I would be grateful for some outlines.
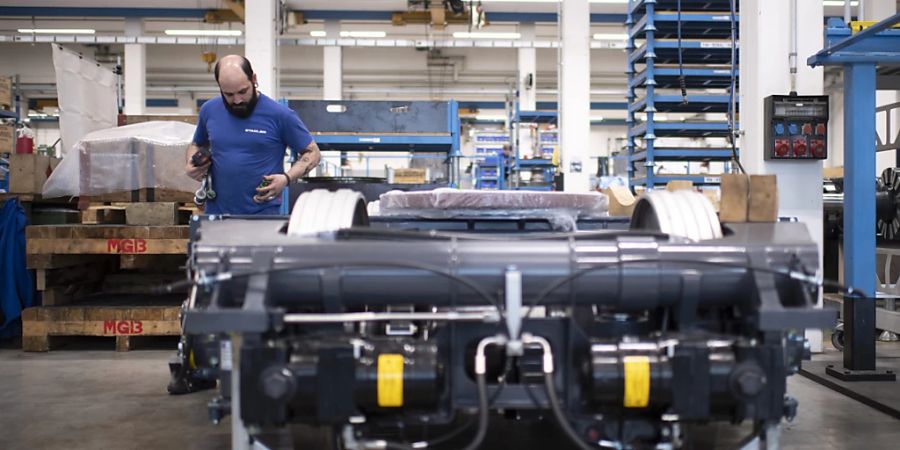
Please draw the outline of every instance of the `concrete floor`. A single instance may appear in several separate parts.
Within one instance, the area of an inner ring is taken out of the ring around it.
[[[165,391],[168,375],[167,362],[176,341],[164,340],[153,343],[150,347],[120,354],[112,350],[111,340],[95,340],[42,354],[25,353],[15,348],[0,348],[0,449],[206,449],[229,447],[229,421],[216,426],[207,421],[205,404],[214,396],[210,391],[185,396],[171,397]],[[897,449],[900,445],[900,421],[799,376],[789,378],[789,393],[800,401],[800,409],[796,421],[784,425],[782,433],[782,447],[791,449]],[[719,448],[729,448],[748,428],[718,427],[710,433]],[[898,389],[899,384],[893,383],[885,388]],[[484,448],[497,448],[488,442]],[[500,447],[511,448],[508,441]]]

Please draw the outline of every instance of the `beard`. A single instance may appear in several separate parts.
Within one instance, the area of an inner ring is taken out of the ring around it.
[[[229,113],[240,118],[246,118],[251,115],[258,101],[258,93],[255,87],[253,87],[253,94],[251,98],[248,102],[238,105],[230,104],[225,98],[223,93],[222,98],[225,106]]]

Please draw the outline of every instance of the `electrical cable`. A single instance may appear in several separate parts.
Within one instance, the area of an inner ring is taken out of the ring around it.
[[[730,6],[730,16],[731,28],[730,32],[731,44],[731,56],[730,79],[728,110],[729,141],[731,146],[732,154],[732,158],[742,174],[747,173],[740,161],[737,153],[736,140],[735,120],[734,119],[736,111],[734,91],[736,87],[736,48],[737,44],[736,39],[736,25],[735,0],[729,0]]]
[[[412,446],[415,448],[430,448],[439,446],[448,442],[461,434],[478,421],[476,416],[458,428],[442,436],[433,439],[425,443],[423,447]],[[502,381],[497,385],[497,389],[488,401],[488,409],[490,409],[503,391],[503,388],[506,387],[506,379],[509,375],[509,371],[512,370],[512,359],[507,357],[503,370],[504,376]]]
[[[485,374],[475,374],[479,403],[478,429],[474,438],[463,450],[477,450],[483,441],[487,433],[488,425],[488,409],[486,389],[486,381]]]
[[[551,410],[555,417],[558,425],[569,438],[575,444],[582,450],[596,450],[597,447],[590,445],[584,441],[572,427],[564,413],[558,399],[554,384],[552,373],[544,373],[547,395]]]

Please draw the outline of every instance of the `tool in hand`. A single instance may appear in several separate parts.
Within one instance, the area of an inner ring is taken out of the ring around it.
[[[204,205],[207,199],[215,199],[216,193],[213,188],[211,173],[208,171],[201,181],[199,189],[195,193],[194,198],[194,202],[198,207]],[[211,153],[208,147],[201,147],[192,155],[191,160],[192,165],[198,167],[208,163],[211,157]]]

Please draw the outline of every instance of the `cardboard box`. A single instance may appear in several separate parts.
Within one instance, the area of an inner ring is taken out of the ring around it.
[[[16,134],[14,125],[0,125],[0,153],[14,153],[15,151]]]
[[[668,182],[666,186],[666,190],[670,192],[674,192],[680,190],[693,190],[693,182],[689,180],[673,180]]]
[[[828,179],[844,178],[844,169],[842,165],[838,167],[829,167],[823,168],[823,178]]]
[[[750,190],[750,196],[748,208],[748,221],[753,222],[776,222],[778,219],[778,202],[777,181],[775,175],[751,175],[749,188]]]
[[[621,186],[611,186],[602,190],[603,192],[608,198],[608,212],[610,216],[625,216],[630,217],[633,213],[634,208],[636,204],[636,199],[628,187]]]
[[[396,184],[423,184],[427,183],[427,170],[423,168],[404,168],[400,169],[394,169],[392,182]]]
[[[10,110],[16,109],[13,107],[14,101],[12,77],[4,76],[0,76],[0,108]]]
[[[52,160],[56,159],[48,156],[32,154],[11,154],[9,159],[10,163],[10,167],[9,192],[19,194],[41,194],[45,182],[52,171],[53,164]]]
[[[723,174],[721,177],[721,192],[719,216],[721,222],[746,222],[748,218],[748,212],[750,192],[750,177],[744,174]]]

